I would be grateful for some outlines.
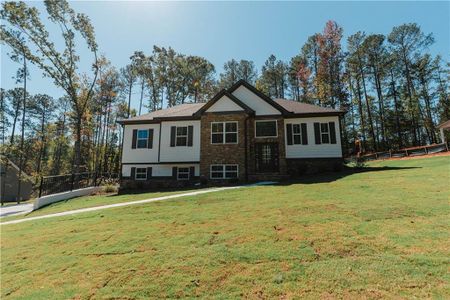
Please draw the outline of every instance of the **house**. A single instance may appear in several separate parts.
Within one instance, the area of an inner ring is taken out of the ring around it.
[[[305,173],[339,169],[342,165],[342,157],[340,121],[343,111],[282,99],[272,99],[262,93],[245,81],[241,80],[228,89],[221,91],[207,103],[184,104],[119,121],[124,127],[124,136],[122,156],[122,188],[165,186],[181,186],[201,181],[220,184],[237,181],[241,182],[261,180],[277,180]]]

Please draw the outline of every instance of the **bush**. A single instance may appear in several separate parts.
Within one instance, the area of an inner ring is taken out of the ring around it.
[[[105,193],[114,193],[118,191],[118,189],[116,185],[105,185],[102,190]]]
[[[365,160],[361,158],[355,157],[353,158],[352,159],[350,163],[349,162],[350,167],[357,169],[362,169],[366,167],[367,166]]]

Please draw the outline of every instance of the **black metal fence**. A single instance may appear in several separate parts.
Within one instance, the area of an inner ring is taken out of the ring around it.
[[[118,174],[106,173],[92,173],[87,172],[83,173],[80,173],[50,176],[44,176],[40,178],[39,189],[39,197],[52,194],[75,190],[88,187],[97,186],[104,184],[115,184],[119,181]]]

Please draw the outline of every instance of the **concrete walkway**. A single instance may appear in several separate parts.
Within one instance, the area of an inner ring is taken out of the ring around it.
[[[24,204],[9,205],[1,206],[0,209],[0,218],[2,217],[18,215],[27,213],[32,211],[33,209],[33,203],[26,203]]]
[[[166,196],[142,200],[112,204],[80,209],[73,210],[45,215],[15,220],[3,222],[0,223],[0,225],[5,225],[16,224],[31,221],[42,219],[52,218],[57,217],[78,214],[88,212],[96,211],[105,209],[121,207],[142,204],[158,201],[166,200],[189,196],[193,196],[203,194],[221,191],[226,190],[236,189],[244,187],[260,185],[272,184],[274,182],[262,182],[258,184],[243,186],[225,187],[208,189],[186,193]]]

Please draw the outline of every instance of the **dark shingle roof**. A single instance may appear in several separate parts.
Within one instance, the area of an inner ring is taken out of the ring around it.
[[[438,125],[438,128],[449,129],[450,127],[450,120],[447,121],[442,123],[443,124]]]
[[[156,121],[168,118],[194,118],[194,114],[202,108],[207,103],[187,103],[178,105],[165,109],[159,110],[142,115],[119,121],[119,123],[126,124],[126,123],[135,124]],[[298,115],[307,115],[326,114],[337,115],[345,113],[339,110],[299,102],[291,100],[281,99],[274,99],[273,101],[290,113]]]
[[[120,121],[120,123],[137,123],[141,121],[151,121],[156,120],[162,118],[171,118],[190,117],[206,103],[187,103],[178,105],[168,108],[160,110],[155,111],[145,114]]]
[[[281,99],[274,99],[274,101],[288,111],[295,114],[321,114],[321,113],[325,114],[334,113],[339,114],[344,112],[342,111],[330,108],[299,102],[291,100]]]

